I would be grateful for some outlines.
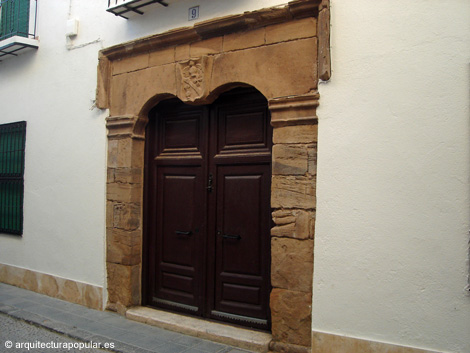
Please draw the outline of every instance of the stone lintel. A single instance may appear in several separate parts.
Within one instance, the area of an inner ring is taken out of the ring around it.
[[[319,93],[316,91],[305,95],[274,98],[269,101],[269,107],[271,114],[271,126],[276,127],[294,125],[317,124],[318,119],[316,115],[316,109],[319,104]]]

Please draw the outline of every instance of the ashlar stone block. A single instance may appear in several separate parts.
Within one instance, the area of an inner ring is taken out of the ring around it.
[[[319,125],[313,124],[307,125],[299,125],[278,127],[273,130],[273,142],[276,144],[285,144],[312,143],[317,142],[318,126]]]
[[[283,342],[309,347],[311,342],[311,293],[300,292],[274,288],[271,293],[270,301],[272,320],[272,333],[274,341]]]
[[[111,303],[119,304],[125,307],[140,304],[140,265],[128,266],[120,264],[115,264],[107,262],[107,269],[108,293],[108,301]]]
[[[314,209],[316,204],[315,185],[315,180],[311,178],[296,176],[282,176],[274,175],[272,179],[271,202],[271,206],[274,208],[291,208],[310,209]]]
[[[315,211],[308,211],[293,209],[295,210],[277,210],[272,213],[273,220],[276,225],[275,227],[271,229],[271,236],[286,237],[298,239],[313,239],[315,222]]]
[[[113,203],[113,212],[112,227],[125,230],[135,230],[139,228],[141,224],[142,213],[141,210],[141,205],[138,203],[135,204],[131,203]]]
[[[273,157],[272,174],[290,175],[304,175],[308,170],[308,151],[306,147],[301,145],[291,145],[277,144],[273,146],[272,153]]]
[[[108,237],[107,244],[107,251],[106,256],[107,262],[126,265],[136,265],[141,263],[141,253],[142,245],[140,233],[139,231],[126,231],[118,229],[108,230],[107,237]]]
[[[282,288],[301,292],[310,293],[312,289],[313,269],[313,240],[309,239],[303,240],[273,237],[271,243],[272,244],[271,251],[272,255],[271,272],[271,282],[273,287]]]

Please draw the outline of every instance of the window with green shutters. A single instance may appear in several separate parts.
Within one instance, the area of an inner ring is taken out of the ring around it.
[[[29,33],[30,0],[0,0],[0,41],[13,36],[28,37]]]
[[[0,233],[5,233],[21,235],[23,231],[23,211],[24,175],[25,142],[26,132],[26,122],[20,122],[0,125]]]

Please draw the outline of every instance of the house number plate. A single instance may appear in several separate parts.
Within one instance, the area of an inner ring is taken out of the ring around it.
[[[188,19],[189,21],[194,20],[199,18],[199,6],[197,6],[189,8]]]

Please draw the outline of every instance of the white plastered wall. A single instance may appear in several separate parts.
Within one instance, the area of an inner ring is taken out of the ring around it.
[[[105,233],[106,137],[105,119],[108,112],[94,107],[97,76],[98,53],[100,49],[145,36],[163,32],[174,28],[190,26],[199,21],[279,5],[286,1],[264,0],[211,1],[169,0],[170,7],[158,7],[130,20],[126,20],[107,12],[107,0],[39,0],[37,34],[39,38],[39,49],[4,61],[0,63],[0,104],[2,108],[0,123],[27,120],[24,214],[24,233],[22,237],[0,234],[0,263],[100,286],[105,286]],[[65,38],[67,19],[79,19],[78,35],[69,39]],[[199,20],[188,22],[188,8],[199,4]]]
[[[312,330],[445,352],[470,352],[470,297],[465,290],[469,268],[468,264],[470,171],[470,2],[466,0],[394,0],[359,0],[351,1],[331,0],[332,79],[320,85],[318,171]]]

